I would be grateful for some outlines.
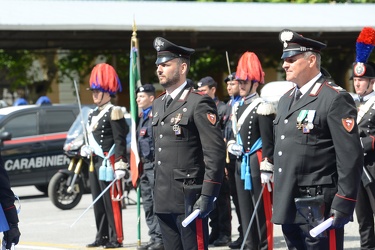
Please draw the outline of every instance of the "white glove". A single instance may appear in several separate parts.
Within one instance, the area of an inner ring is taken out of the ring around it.
[[[93,148],[88,145],[85,145],[81,147],[80,153],[82,157],[86,157],[89,158],[93,152],[94,151]]]
[[[119,180],[123,178],[126,180],[129,179],[130,175],[129,170],[125,169],[123,170],[115,170],[115,177],[118,181]]]
[[[242,146],[238,144],[234,143],[228,146],[228,152],[236,156],[241,156],[242,154]]]
[[[272,190],[271,182],[273,182],[273,173],[269,172],[261,172],[261,182],[262,184],[265,183],[267,184],[268,191],[271,192]]]

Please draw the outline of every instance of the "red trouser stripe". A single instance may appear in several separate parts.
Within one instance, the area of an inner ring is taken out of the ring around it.
[[[333,228],[332,230],[329,230],[329,249],[332,250],[336,250],[336,232]]]
[[[203,250],[205,249],[204,244],[204,237],[203,228],[202,219],[200,218],[198,218],[194,221],[196,221],[196,232],[197,242],[198,250]]]
[[[114,215],[115,228],[118,242],[121,243],[123,242],[123,230],[121,209],[121,203],[122,202],[118,201],[111,200],[112,205],[113,217]],[[118,197],[116,196],[120,194],[121,197],[122,193],[122,187],[120,179],[119,181],[116,181],[113,185],[114,188],[110,188],[110,197]],[[115,155],[110,156],[110,160],[112,164],[114,167],[114,163]],[[120,190],[118,190],[117,185],[117,183],[120,188]]]
[[[267,185],[264,189],[262,197],[263,198],[263,202],[264,210],[266,221],[267,234],[268,250],[272,250],[273,248],[273,223],[271,222],[272,214],[272,193],[268,191]],[[262,161],[262,150],[258,150],[257,152],[257,156],[259,163]],[[266,185],[268,184],[264,184],[262,185]]]

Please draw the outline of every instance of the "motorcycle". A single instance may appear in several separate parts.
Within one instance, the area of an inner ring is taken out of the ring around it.
[[[67,210],[74,208],[80,201],[83,194],[90,193],[89,171],[90,165],[92,165],[91,159],[89,159],[80,155],[80,149],[85,143],[82,123],[86,124],[91,107],[85,106],[82,109],[82,115],[77,116],[76,120],[74,121],[67,134],[67,137],[63,147],[65,154],[71,159],[67,169],[60,169],[51,179],[48,186],[48,195],[55,206],[60,209]],[[122,203],[122,207],[126,208],[125,199],[128,205],[132,205],[136,204],[136,201],[130,198],[129,195],[130,191],[134,189],[130,179],[124,182],[124,193],[127,192]],[[130,127],[131,123],[130,117],[124,108],[125,119]],[[127,136],[127,150],[130,150],[131,137],[130,132]]]
[[[79,115],[73,123],[68,132],[66,140],[63,147],[65,154],[71,159],[67,169],[60,169],[51,179],[48,186],[48,195],[55,206],[63,210],[68,210],[74,208],[80,201],[84,193],[90,193],[89,174],[90,159],[80,156],[80,149],[85,143],[82,122],[86,125],[88,115],[91,108],[89,107],[82,107],[82,116]]]

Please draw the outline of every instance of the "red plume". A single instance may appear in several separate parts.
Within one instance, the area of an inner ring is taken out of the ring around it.
[[[264,79],[265,73],[263,72],[261,64],[258,58],[255,53],[251,52],[245,52],[241,57],[239,60],[236,72],[236,78],[241,80],[252,81],[256,81],[262,84],[264,84]]]
[[[371,27],[364,27],[360,33],[357,39],[357,42],[375,46],[375,29]]]
[[[115,70],[111,65],[104,63],[100,63],[94,67],[91,73],[90,80],[90,88],[92,89],[96,89],[113,94],[117,92],[117,91],[121,91],[121,83]]]

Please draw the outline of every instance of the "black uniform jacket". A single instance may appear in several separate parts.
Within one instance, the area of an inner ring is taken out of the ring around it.
[[[363,116],[358,123],[360,134],[361,139],[363,146],[365,155],[364,160],[364,164],[373,181],[375,176],[375,102],[372,101],[374,97],[367,101],[373,102],[372,103],[367,112]],[[361,105],[358,110],[360,110],[365,105]],[[366,180],[367,176],[364,176],[361,178]]]
[[[140,118],[139,123],[137,130],[137,139],[139,148],[139,152],[141,159],[142,163],[153,162],[154,160],[154,143],[152,131],[152,110],[150,110],[148,116],[144,118],[142,113]]]
[[[3,165],[3,161],[0,155],[0,202],[7,220],[9,224],[17,224],[18,222],[18,217],[16,209],[14,205],[15,197],[13,192],[10,187],[9,178],[5,169]]]
[[[358,129],[356,122],[357,112],[353,98],[343,89],[321,77],[312,87],[296,104],[289,109],[290,104],[293,98],[295,89],[290,90],[280,99],[276,117],[274,121],[275,139],[274,164],[274,196],[273,223],[280,224],[307,223],[296,211],[294,198],[303,196],[300,188],[321,186],[327,210],[331,207],[347,214],[352,214],[354,209],[363,165],[363,151],[360,143]],[[298,116],[302,110],[315,110],[315,115],[313,121],[313,126],[308,133],[303,133],[303,129],[298,129],[296,125]]]
[[[128,162],[126,155],[127,154],[126,145],[126,136],[129,131],[129,128],[124,118],[116,119],[111,118],[112,109],[117,107],[113,106],[104,114],[98,122],[93,131],[93,136],[104,152],[108,152],[114,144],[116,145],[114,149],[115,157],[115,163],[122,159],[124,162]],[[91,125],[92,117],[99,115],[100,111],[98,108],[89,113],[88,121]]]
[[[202,95],[192,92],[192,87],[186,86],[177,96],[164,112],[165,95],[163,94],[154,101],[153,106],[153,130],[155,146],[155,186],[154,191],[155,211],[158,213],[184,213],[185,209],[184,205],[183,184],[190,183],[203,184],[201,193],[205,195],[217,197],[223,177],[225,160],[225,148],[224,141],[221,134],[216,106],[212,98],[206,95]],[[178,125],[181,132],[176,134],[173,130],[173,125]]]

